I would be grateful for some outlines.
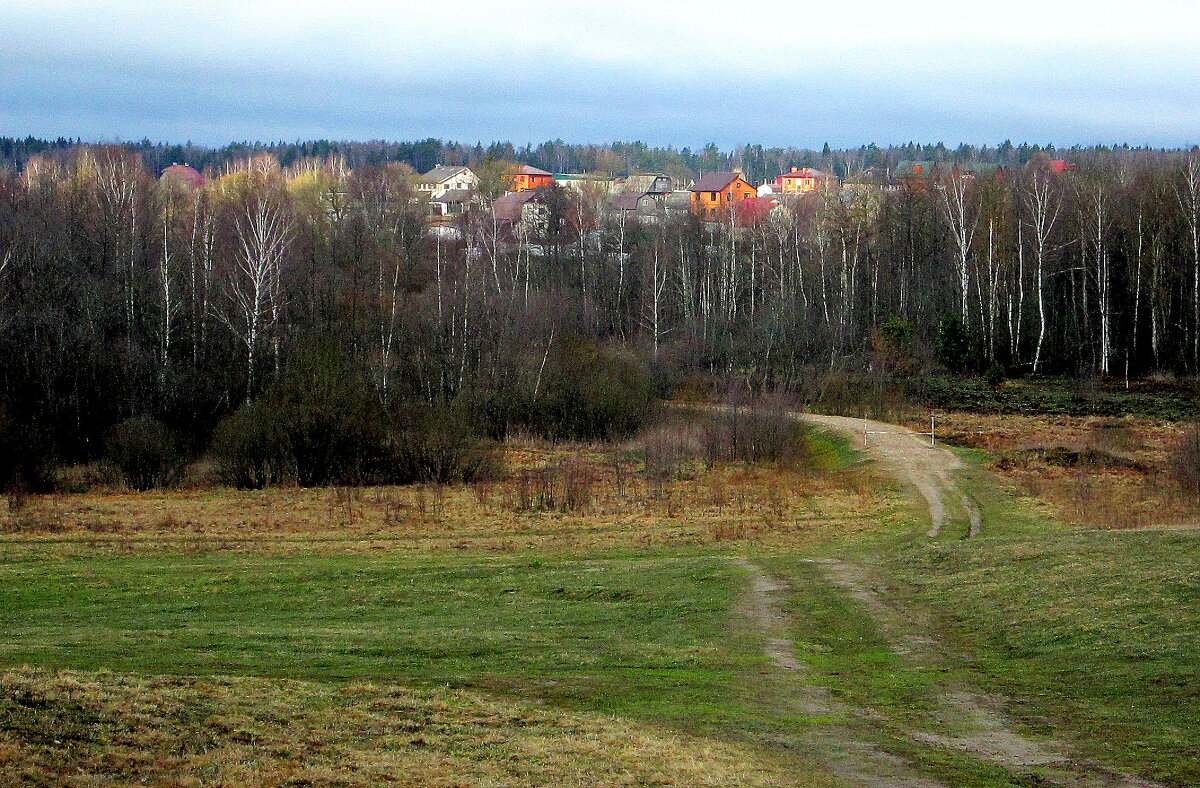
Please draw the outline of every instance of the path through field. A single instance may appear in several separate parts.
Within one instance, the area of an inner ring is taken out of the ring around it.
[[[786,679],[799,683],[800,712],[828,722],[810,727],[807,743],[831,773],[855,785],[883,788],[936,788],[945,784],[920,773],[919,766],[886,751],[869,732],[883,731],[927,748],[953,751],[1013,774],[1019,783],[1078,788],[1164,788],[1157,783],[1072,757],[1066,741],[1022,734],[1004,711],[1010,700],[949,681],[934,684],[932,699],[935,712],[926,729],[918,729],[873,709],[854,708],[811,680],[788,635],[787,595],[805,591],[791,588],[750,561],[738,559],[736,564],[749,574],[749,589],[742,609],[764,638],[764,653]],[[850,418],[804,414],[805,421],[861,438],[864,428],[877,434],[868,436],[868,450],[894,477],[917,488],[929,505],[932,523],[928,536],[937,538],[947,521],[947,499],[959,501],[969,524],[965,536],[978,536],[982,526],[979,508],[955,485],[954,472],[962,467],[960,459],[944,448],[930,446],[928,438],[896,425]],[[908,665],[935,672],[943,672],[946,652],[932,635],[933,629],[922,614],[897,604],[884,582],[873,577],[867,568],[842,559],[808,559],[833,585],[864,608],[891,650]]]
[[[841,433],[855,441],[856,448],[862,446],[865,434],[867,452],[900,481],[914,486],[927,501],[931,518],[931,526],[928,536],[934,539],[940,535],[948,518],[948,501],[959,505],[967,522],[966,536],[976,537],[982,530],[981,514],[974,502],[955,484],[953,474],[962,467],[961,459],[943,447],[930,445],[929,438],[898,425],[864,419],[804,413],[800,417],[809,423]]]

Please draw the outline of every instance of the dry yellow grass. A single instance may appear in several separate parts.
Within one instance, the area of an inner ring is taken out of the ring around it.
[[[348,488],[284,488],[249,492],[217,487],[143,493],[118,491],[52,495],[30,499],[23,508],[0,519],[0,540],[65,540],[96,546],[194,543],[205,548],[338,549],[394,549],[577,550],[662,544],[705,544],[742,539],[773,546],[806,543],[837,533],[853,532],[873,527],[899,504],[899,495],[856,469],[816,474],[780,468],[728,465],[707,469],[693,461],[666,479],[649,478],[631,454],[620,462],[582,447],[552,447],[526,442],[508,450],[505,478],[469,485]],[[573,501],[562,505],[561,486],[553,506],[530,508],[531,486],[546,483],[538,473],[556,475],[554,484],[574,483]]]
[[[100,788],[134,785],[175,786],[413,786],[479,788],[493,786],[777,786],[797,784],[795,770],[761,750],[661,729],[621,719],[565,712],[522,701],[496,699],[454,690],[421,690],[369,684],[337,685],[251,678],[146,677],[117,674],[13,669],[0,673],[0,708],[7,725],[0,733],[0,785],[55,785]]]
[[[1108,529],[1190,524],[1200,519],[1195,503],[1182,495],[1166,470],[1168,457],[1186,425],[1141,417],[1112,418],[1059,416],[987,415],[959,412],[939,413],[939,438],[954,444],[982,449],[995,456],[991,467],[1017,483],[1025,492],[1047,503],[1050,515],[1059,521],[1082,526]],[[1085,455],[1079,462],[1065,462],[1053,456],[1056,449]]]

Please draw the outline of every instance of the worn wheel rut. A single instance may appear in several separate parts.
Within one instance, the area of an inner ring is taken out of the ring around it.
[[[951,788],[946,784],[927,778],[915,772],[908,763],[854,734],[849,723],[855,717],[868,716],[835,699],[827,689],[807,682],[797,684],[797,710],[811,717],[829,718],[832,722],[816,724],[805,733],[805,740],[832,774],[857,785],[879,788]],[[758,566],[742,559],[736,559],[735,563],[749,574],[750,588],[743,605],[746,614],[764,639],[764,652],[774,666],[789,673],[807,670],[807,666],[796,657],[794,643],[786,637],[787,626],[776,596],[789,590],[786,584],[768,575]]]
[[[1126,773],[1114,771],[1100,765],[1071,758],[1067,743],[1049,739],[1034,739],[1017,731],[1012,721],[1003,710],[1006,700],[1003,696],[985,694],[963,686],[947,685],[939,688],[935,698],[939,720],[952,734],[934,733],[908,728],[903,733],[913,740],[967,752],[983,760],[1019,773],[1035,775],[1046,784],[1075,788],[1164,788],[1160,784]],[[923,667],[938,668],[942,660],[941,652],[928,621],[909,610],[898,610],[886,600],[886,587],[872,582],[864,568],[834,559],[812,561],[821,565],[835,584],[863,605],[894,652]]]
[[[1003,710],[1006,699],[957,685],[945,685],[936,691],[938,733],[892,722],[888,729],[919,743],[956,750],[1019,775],[1035,778],[1040,784],[1070,788],[1167,788],[1158,783],[1071,757],[1066,743],[1050,739],[1034,739],[1019,732]],[[864,786],[879,788],[938,788],[946,784],[917,773],[913,765],[855,734],[854,720],[888,723],[887,717],[872,709],[857,709],[835,698],[829,690],[809,681],[799,683],[797,707],[805,714],[832,720],[815,726],[806,733],[806,740],[833,775]],[[863,568],[834,558],[807,561],[821,566],[832,582],[865,607],[895,654],[924,667],[938,668],[941,650],[922,618],[894,609],[883,597],[886,592],[871,583]],[[743,559],[735,559],[735,564],[747,572],[751,582],[744,610],[764,639],[764,653],[778,669],[792,673],[809,669],[795,654],[794,642],[787,637],[787,619],[778,596],[790,590],[787,584],[765,573],[761,567]]]

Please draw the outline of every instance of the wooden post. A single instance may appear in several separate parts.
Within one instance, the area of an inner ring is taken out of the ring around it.
[[[936,417],[936,413],[931,411],[930,417],[931,429],[930,433],[931,439],[931,447],[935,446]]]

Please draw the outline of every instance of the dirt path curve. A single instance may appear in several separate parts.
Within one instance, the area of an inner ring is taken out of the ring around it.
[[[946,448],[930,445],[929,439],[899,425],[858,418],[802,413],[795,416],[809,423],[841,433],[855,441],[856,446],[862,446],[864,431],[868,431],[867,450],[896,478],[915,487],[927,501],[931,518],[930,538],[938,538],[947,520],[947,500],[958,502],[968,520],[967,537],[978,536],[982,527],[982,517],[977,505],[954,483],[953,472],[963,467],[960,459]]]

